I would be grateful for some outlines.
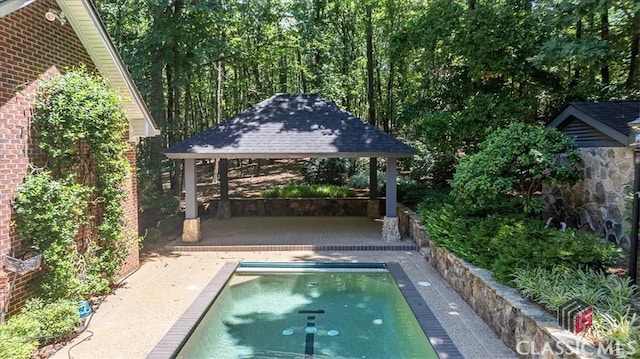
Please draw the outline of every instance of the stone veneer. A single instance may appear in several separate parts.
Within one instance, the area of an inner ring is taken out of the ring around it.
[[[245,199],[239,198],[228,199],[230,210],[230,216],[239,217],[262,216],[367,216],[369,198],[328,198],[306,199],[274,198],[247,198]],[[219,206],[219,199],[214,199],[209,202],[208,209],[210,216],[216,217]],[[378,208],[384,208],[384,201],[382,198]]]
[[[580,148],[583,165],[584,179],[570,187],[553,186],[544,190],[544,198],[547,205],[546,213],[547,217],[553,217],[558,222],[566,222],[571,228],[586,225],[597,234],[620,247],[629,250],[629,238],[625,230],[630,225],[624,220],[625,206],[625,197],[630,193],[634,175],[633,160],[633,152],[627,147],[600,147],[598,148]]]
[[[418,216],[406,207],[399,205],[398,212],[401,234],[414,240],[421,248],[421,252],[425,257],[451,286],[472,308],[504,342],[510,348],[521,358],[604,358],[608,357],[579,337],[560,327],[557,323],[557,319],[536,304],[525,299],[514,289],[496,282],[489,271],[472,265],[441,248],[430,246],[430,240]]]

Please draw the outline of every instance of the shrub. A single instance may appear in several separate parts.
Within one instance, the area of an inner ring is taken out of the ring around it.
[[[312,184],[326,184],[341,185],[345,184],[348,177],[354,173],[355,165],[355,161],[349,158],[314,158],[305,163],[302,169],[302,173],[306,182]]]
[[[512,210],[514,206],[519,206],[519,201],[511,200],[499,206],[477,208],[453,206],[450,202],[429,210],[424,204],[418,210],[432,240],[437,244],[476,265],[491,270],[496,279],[505,283],[510,283],[514,272],[521,268],[538,267],[542,268],[579,267],[601,268],[615,261],[620,255],[620,250],[611,244],[604,245],[594,234],[572,230],[564,232],[555,229],[545,228],[541,221],[526,218],[524,213]]]
[[[397,194],[399,202],[412,208],[424,201],[430,203],[434,203],[437,201],[444,201],[448,196],[448,192],[441,190],[432,188],[429,183],[425,182],[407,181],[398,181]]]
[[[327,198],[325,197],[334,198],[341,198],[355,196],[355,192],[349,188],[330,185],[296,185],[290,184],[288,185],[269,189],[262,191],[262,196],[266,198]]]
[[[530,211],[535,192],[540,190],[543,183],[573,183],[582,175],[577,166],[580,160],[580,156],[576,146],[572,139],[554,129],[515,123],[504,129],[496,131],[480,144],[478,152],[460,159],[452,183],[456,198],[463,203],[478,206],[494,203],[503,195],[514,192],[522,197],[525,211]]]
[[[30,299],[18,315],[10,317],[0,328],[0,351],[2,358],[11,359],[25,359],[30,358],[40,345],[49,343],[56,339],[70,335],[77,329],[81,322],[78,312],[78,306],[76,302],[67,300],[60,300],[46,305],[42,299]]]
[[[14,202],[14,209],[16,213],[16,220],[15,225],[20,236],[26,244],[44,255],[44,273],[35,280],[38,285],[35,292],[45,298],[53,299],[64,298],[76,298],[87,294],[88,280],[83,270],[87,265],[85,258],[79,254],[75,239],[78,230],[84,221],[84,213],[87,208],[90,189],[79,184],[74,184],[72,178],[57,180],[52,179],[49,172],[45,171],[36,174],[27,176],[24,183],[20,188]]]
[[[352,188],[365,189],[369,188],[369,174],[368,170],[363,170],[358,172],[350,177],[347,182],[347,186]],[[377,174],[377,187],[379,191],[382,189],[386,181],[385,173],[378,171]]]

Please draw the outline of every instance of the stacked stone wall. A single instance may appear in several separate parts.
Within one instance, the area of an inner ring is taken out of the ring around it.
[[[249,199],[234,198],[228,200],[230,208],[230,215],[236,217],[265,216],[367,216],[368,198],[321,198],[305,199],[275,198],[257,199],[253,198]],[[217,217],[220,200],[216,199],[210,201],[207,208],[209,216]],[[379,208],[384,208],[384,201],[382,198]]]
[[[557,319],[539,306],[525,299],[514,289],[499,283],[492,278],[490,271],[474,266],[452,254],[443,248],[431,246],[429,237],[418,216],[406,207],[398,205],[398,213],[401,235],[412,239],[421,247],[420,252],[450,285],[503,341],[511,349],[521,358],[608,358],[607,351],[594,347],[582,337],[574,335],[557,324]]]
[[[627,208],[625,199],[631,191],[634,173],[633,164],[633,154],[631,150],[625,147],[601,147],[597,148],[580,148],[583,164],[583,171],[584,179],[572,186],[553,186],[545,189],[544,196],[546,206],[545,217],[557,225],[561,222],[565,222],[569,227],[580,228],[588,228],[597,233],[603,238],[627,250],[629,246],[628,229],[630,224],[624,219]]]

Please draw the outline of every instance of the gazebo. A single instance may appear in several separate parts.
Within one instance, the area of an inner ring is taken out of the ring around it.
[[[163,152],[169,159],[184,159],[185,213],[182,241],[187,242],[197,242],[201,239],[200,222],[197,209],[196,176],[196,160],[218,158],[220,162],[220,211],[228,210],[228,159],[248,158],[265,159],[382,157],[386,159],[386,200],[383,227],[383,241],[394,241],[400,239],[397,214],[397,159],[415,155],[415,149],[346,111],[329,101],[315,94],[277,94],[267,99],[221,123],[172,146]]]

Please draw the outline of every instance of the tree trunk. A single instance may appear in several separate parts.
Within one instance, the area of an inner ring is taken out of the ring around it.
[[[609,27],[608,8],[606,5],[602,12],[600,17],[601,33],[601,39],[608,43],[610,39],[609,34]],[[604,63],[600,70],[602,81],[604,85],[610,85],[610,74],[609,67],[608,63]]]
[[[162,56],[151,56],[152,62],[150,69],[150,112],[156,123],[162,130],[163,133],[159,136],[147,138],[145,141],[148,145],[147,157],[147,164],[146,168],[154,172],[153,187],[160,194],[163,190],[162,165],[163,155],[160,153],[166,144],[164,139],[166,135],[166,109],[165,105],[163,76],[164,62]],[[154,18],[152,27],[157,28],[163,16],[163,9],[160,5],[154,8],[153,16]],[[163,50],[159,48],[155,50],[161,54]]]
[[[368,120],[369,124],[374,126],[376,125],[375,110],[374,82],[373,47],[372,40],[373,36],[371,7],[369,4],[366,8],[366,46],[367,68],[367,73],[368,83],[367,88],[368,110]],[[374,199],[378,197],[377,180],[377,158],[371,156],[369,166],[369,188],[370,198]]]
[[[628,74],[626,81],[627,88],[631,90],[638,90],[640,87],[640,9],[638,9],[633,16],[631,28],[630,60]]]

